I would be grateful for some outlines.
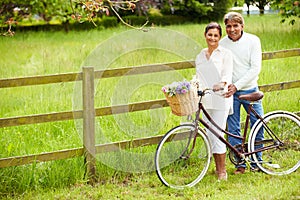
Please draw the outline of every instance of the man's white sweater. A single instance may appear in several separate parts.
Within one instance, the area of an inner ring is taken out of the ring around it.
[[[232,83],[236,86],[237,90],[247,90],[257,86],[258,75],[259,75],[261,69],[262,53],[260,39],[255,35],[243,32],[242,36],[239,40],[234,42],[227,36],[222,39],[219,44],[225,48],[231,50],[233,57],[233,72]]]

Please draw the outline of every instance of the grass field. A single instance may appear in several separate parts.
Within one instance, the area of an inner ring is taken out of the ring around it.
[[[78,158],[40,163],[0,169],[0,198],[6,199],[205,199],[300,199],[299,182],[300,175],[299,171],[288,176],[275,177],[260,173],[247,172],[244,176],[237,176],[231,175],[234,169],[228,159],[227,166],[230,179],[226,182],[218,183],[212,172],[214,166],[211,165],[210,171],[196,187],[182,191],[178,191],[166,188],[161,184],[153,171],[147,169],[147,160],[153,158],[153,154],[147,154],[147,149],[142,148],[123,153],[124,157],[116,159],[118,165],[128,170],[116,170],[103,164],[111,158],[119,155],[105,155],[98,159],[103,161],[98,163],[97,170],[99,177],[99,182],[93,187],[87,184],[84,172],[83,158]],[[129,29],[124,27],[99,31],[95,30],[65,33],[61,32],[17,32],[13,38],[5,37],[0,37],[0,79],[18,77],[75,72],[80,72],[82,66],[92,51],[97,47],[110,48],[102,45],[113,36],[117,37]],[[78,147],[82,146],[81,132],[78,134],[77,121],[60,122],[11,127],[0,129],[0,157],[18,156]],[[40,86],[34,86],[0,89],[0,118],[74,110],[74,83],[65,83]],[[98,117],[97,121],[101,129],[97,137],[97,143],[132,139],[162,134],[183,119],[171,115],[168,109],[159,109],[148,111],[121,115]],[[112,97],[118,96],[116,92],[129,97],[124,99],[115,99],[115,102],[133,102],[154,99],[163,99],[161,91],[162,79],[171,76],[163,73],[159,75],[155,74],[127,79],[117,78],[99,81],[97,85],[95,103],[97,107],[110,105]],[[300,47],[300,24],[296,22],[294,26],[279,23],[280,18],[275,15],[245,17],[247,32],[254,33],[260,37],[263,51],[273,51]],[[263,66],[259,81],[259,85],[294,80],[298,80],[300,76],[300,57],[293,57],[267,61],[263,61]],[[121,55],[110,63],[109,68],[181,61],[181,57],[159,49],[141,49]],[[266,93],[264,100],[264,108],[266,112],[279,109],[294,111],[300,111],[300,90],[298,88],[285,91]],[[187,25],[163,27],[167,30],[173,30],[184,34],[201,46],[205,47],[205,41],[203,37],[204,24],[187,24]],[[194,70],[186,70],[174,74],[189,79],[194,74]],[[127,80],[136,85],[124,89],[120,88]],[[142,156],[127,157],[127,153]],[[117,45],[127,45],[126,42]]]

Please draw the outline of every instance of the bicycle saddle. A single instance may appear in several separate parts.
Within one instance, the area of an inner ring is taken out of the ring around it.
[[[263,98],[264,95],[263,92],[259,91],[258,92],[254,92],[249,94],[241,95],[238,97],[239,99],[244,100],[253,101],[257,101]]]

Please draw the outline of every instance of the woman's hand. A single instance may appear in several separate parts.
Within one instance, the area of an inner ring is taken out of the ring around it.
[[[223,91],[225,89],[226,83],[227,82],[223,82],[215,84],[213,86],[213,91],[215,92],[219,91]]]

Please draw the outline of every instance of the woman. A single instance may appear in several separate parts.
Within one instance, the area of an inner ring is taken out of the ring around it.
[[[221,27],[218,23],[212,22],[206,26],[204,34],[208,48],[204,48],[197,57],[195,62],[196,64],[196,76],[200,83],[200,89],[209,88],[213,88],[216,92],[206,95],[203,99],[203,104],[212,118],[220,127],[225,129],[227,117],[232,108],[232,97],[226,99],[223,95],[227,90],[228,86],[232,81],[232,76],[233,60],[231,52],[223,47],[219,46],[219,41],[222,35],[222,31]],[[227,180],[227,176],[225,163],[226,157],[226,145],[216,137],[209,131],[207,130],[208,137],[211,143],[213,156],[215,161],[216,169],[216,173],[218,177],[218,180]],[[220,131],[217,131],[223,138],[224,134]],[[205,116],[203,119],[209,123]]]

